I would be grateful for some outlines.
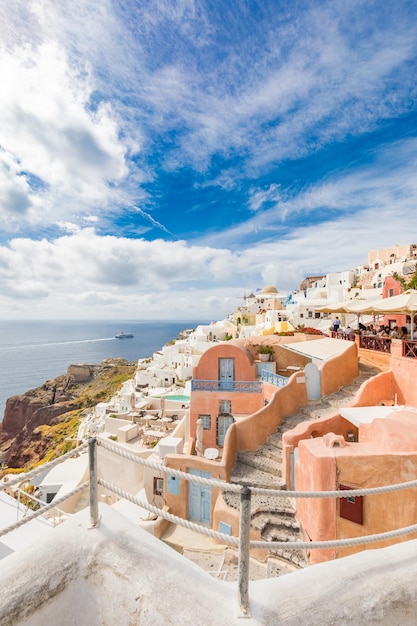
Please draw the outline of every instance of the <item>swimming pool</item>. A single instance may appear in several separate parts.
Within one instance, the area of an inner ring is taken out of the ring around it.
[[[174,400],[178,401],[189,402],[190,400],[190,396],[186,395],[176,394],[178,395],[171,395],[161,396],[164,398],[167,400]],[[157,396],[152,396],[152,397],[156,398],[160,398],[162,397],[159,395]]]

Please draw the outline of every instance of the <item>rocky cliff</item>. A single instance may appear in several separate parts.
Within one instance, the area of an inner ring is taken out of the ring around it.
[[[40,387],[29,391],[24,394],[12,397],[7,400],[3,421],[0,425],[0,457],[6,461],[9,468],[23,468],[40,461],[49,452],[49,457],[61,454],[73,445],[73,439],[77,431],[80,415],[82,411],[98,403],[108,401],[120,387],[123,382],[133,376],[136,366],[130,364],[124,359],[105,360],[100,365],[69,365],[66,375],[48,381]]]

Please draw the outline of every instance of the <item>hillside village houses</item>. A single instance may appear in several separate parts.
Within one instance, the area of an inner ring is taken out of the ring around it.
[[[145,468],[128,459],[111,460],[111,453],[99,447],[98,462],[101,475],[129,492],[179,516],[235,536],[239,535],[239,514],[232,498],[217,487],[194,488],[192,483],[158,471],[158,464],[204,477],[282,489],[329,489],[371,486],[417,478],[417,390],[415,384],[417,369],[417,342],[392,339],[390,350],[381,354],[360,346],[359,334],[349,341],[328,336],[332,314],[315,310],[327,304],[358,298],[375,299],[401,291],[391,273],[406,275],[417,268],[417,245],[412,244],[368,252],[368,263],[350,271],[312,277],[299,292],[281,296],[277,288],[270,285],[245,298],[245,303],[224,320],[188,331],[187,336],[167,345],[147,360],[140,360],[134,379],[128,381],[110,402],[97,405],[80,426],[79,441],[94,435],[139,457],[155,460],[155,468]],[[254,523],[252,537],[267,538],[266,527],[280,537],[289,526],[300,538],[318,539],[348,537],[396,528],[417,519],[412,489],[391,498],[354,500],[351,504],[361,511],[353,513],[337,501],[299,500],[280,511],[269,504],[256,510],[266,518],[277,513],[276,522]],[[345,407],[330,407],[317,415],[304,414],[302,424],[291,422],[292,417],[324,400],[354,382],[359,376],[359,362],[376,367],[376,375],[370,377]],[[136,513],[133,519],[161,539],[169,524],[161,517],[139,520]],[[126,502],[100,486],[100,498],[127,516],[133,515]],[[312,551],[311,563],[343,556],[346,552]],[[300,326],[322,328],[326,335],[289,334]],[[292,566],[301,567],[309,561],[306,555],[298,560],[281,554]],[[61,491],[56,482],[53,492],[42,494],[47,502]],[[263,345],[269,348],[268,361],[262,360]]]

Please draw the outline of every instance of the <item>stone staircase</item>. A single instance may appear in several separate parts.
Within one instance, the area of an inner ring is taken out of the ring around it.
[[[363,383],[378,372],[373,368],[360,363],[358,377],[350,384],[320,400],[313,401],[301,408],[297,413],[286,418],[274,433],[254,452],[239,452],[231,476],[231,482],[256,487],[282,490],[282,495],[276,496],[262,495],[252,495],[251,526],[259,531],[263,539],[267,541],[301,541],[303,537],[302,530],[296,518],[295,500],[285,495],[286,486],[282,478],[281,470],[282,462],[282,436],[285,431],[290,430],[303,421],[325,417],[334,413],[337,409],[350,403]],[[282,561],[282,573],[287,573],[289,566],[300,568],[309,564],[304,550],[291,550],[279,549],[270,552]],[[223,494],[227,505],[239,509],[239,495],[230,492]]]

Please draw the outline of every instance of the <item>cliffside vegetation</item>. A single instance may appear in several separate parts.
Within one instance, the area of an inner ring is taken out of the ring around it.
[[[396,272],[393,273],[393,278],[398,281],[401,285],[404,291],[408,289],[417,289],[417,269],[411,276],[407,277],[400,275]]]
[[[26,471],[38,465],[56,458],[75,447],[78,427],[83,412],[94,407],[97,403],[108,401],[121,387],[122,383],[131,378],[136,370],[136,364],[130,364],[123,359],[105,361],[99,365],[81,366],[87,368],[88,380],[79,380],[70,374],[71,366],[66,376],[62,376],[47,382],[41,387],[29,391],[24,395],[11,397],[7,402],[4,420],[0,425],[0,451],[7,452],[7,460],[0,473],[0,477],[6,473]]]

